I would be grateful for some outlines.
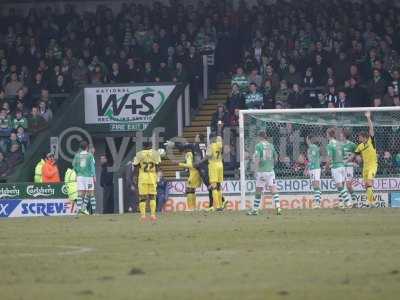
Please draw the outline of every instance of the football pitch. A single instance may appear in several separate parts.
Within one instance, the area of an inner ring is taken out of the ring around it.
[[[0,220],[0,298],[4,300],[15,299],[228,299],[399,299],[400,291],[400,209],[358,209],[342,211],[327,210],[291,210],[278,217],[267,211],[255,218],[237,212],[213,213],[198,212],[161,215],[157,223],[140,223],[137,215],[110,215],[96,216],[12,219]]]

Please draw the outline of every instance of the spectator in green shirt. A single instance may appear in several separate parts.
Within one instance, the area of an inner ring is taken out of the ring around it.
[[[238,67],[236,71],[236,73],[232,78],[231,82],[231,86],[234,86],[232,85],[237,84],[238,85],[241,92],[247,92],[249,83],[248,78],[244,72],[243,68],[242,67]]]
[[[255,83],[251,83],[250,86],[250,91],[246,96],[245,101],[245,105],[247,109],[260,109],[263,107],[263,103],[264,99],[262,94],[261,93],[257,91],[257,86]]]
[[[15,117],[12,122],[12,127],[13,129],[17,129],[19,127],[23,127],[25,129],[29,128],[28,127],[28,122],[26,118],[23,115],[22,111],[18,111],[20,110],[16,111]]]
[[[6,109],[2,108],[0,111],[0,135],[5,136],[9,136],[11,132],[12,129],[10,117],[8,115]]]

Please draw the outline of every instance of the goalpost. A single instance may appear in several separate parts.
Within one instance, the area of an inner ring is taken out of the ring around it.
[[[240,208],[245,209],[249,204],[253,191],[250,189],[254,187],[254,170],[253,159],[254,147],[257,142],[257,134],[261,131],[266,131],[267,135],[274,145],[278,155],[278,160],[275,165],[276,179],[309,179],[304,173],[304,163],[306,159],[307,147],[305,141],[306,136],[311,135],[318,138],[320,146],[322,164],[326,163],[326,146],[327,142],[326,133],[327,128],[336,128],[338,140],[344,127],[350,132],[349,140],[358,144],[357,136],[360,131],[367,131],[367,120],[364,113],[370,111],[375,129],[375,138],[378,155],[378,168],[377,177],[397,177],[400,172],[400,107],[369,107],[371,108],[295,109],[249,110],[241,110],[239,116],[240,173],[240,179],[241,197]],[[359,179],[363,162],[355,161],[354,166],[355,172],[354,177]],[[322,178],[330,178],[329,172],[322,171]]]

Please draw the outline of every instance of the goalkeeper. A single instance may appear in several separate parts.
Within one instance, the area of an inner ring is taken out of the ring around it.
[[[376,174],[377,173],[378,165],[376,146],[374,136],[375,135],[373,123],[371,119],[371,113],[366,111],[365,115],[367,119],[368,125],[368,132],[360,132],[358,135],[358,140],[360,143],[355,150],[355,153],[347,161],[352,161],[356,155],[361,155],[363,162],[363,169],[362,174],[367,196],[368,206],[373,208],[374,198],[373,185]]]

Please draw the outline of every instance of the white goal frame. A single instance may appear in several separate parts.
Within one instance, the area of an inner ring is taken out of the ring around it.
[[[239,125],[240,165],[240,190],[241,194],[240,205],[240,209],[245,209],[246,182],[245,175],[245,168],[244,159],[245,155],[244,142],[244,116],[248,114],[253,115],[280,114],[316,114],[320,113],[355,112],[387,112],[400,111],[400,107],[358,107],[356,108],[322,108],[300,109],[266,109],[244,110],[239,110]]]

